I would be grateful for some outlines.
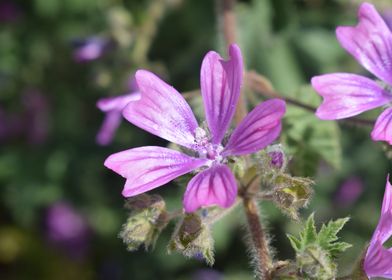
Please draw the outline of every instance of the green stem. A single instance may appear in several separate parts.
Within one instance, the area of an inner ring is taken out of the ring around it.
[[[134,50],[132,55],[133,59],[138,65],[142,65],[146,64],[147,59],[147,55],[158,28],[157,28],[159,23],[165,12],[167,5],[167,1],[161,0],[152,0],[148,8],[147,15],[145,21],[141,27],[137,35],[138,37],[136,41],[135,40],[135,45]]]

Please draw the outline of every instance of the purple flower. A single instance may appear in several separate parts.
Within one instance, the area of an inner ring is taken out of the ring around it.
[[[30,89],[23,95],[22,100],[25,110],[24,114],[25,124],[25,130],[26,136],[28,140],[31,144],[41,144],[45,142],[47,138],[49,129],[49,103],[45,95],[38,90]]]
[[[98,59],[99,58],[103,55],[108,48],[110,43],[108,39],[100,37],[90,37],[83,40],[77,41],[73,44],[75,44],[75,48],[73,52],[73,57],[76,62],[86,62]]]
[[[205,269],[200,269],[195,272],[192,276],[192,280],[223,280],[224,278],[223,274],[218,271],[214,269],[208,268],[203,268]]]
[[[14,2],[10,1],[1,1],[0,4],[0,22],[14,22],[18,20],[22,14],[20,9]]]
[[[392,34],[388,27],[376,10],[373,5],[364,2],[360,7],[358,12],[359,24],[354,27],[337,27],[336,32],[337,38],[342,46],[364,67],[382,81],[374,81],[366,77],[354,74],[344,73],[337,73],[318,76],[312,78],[312,84],[315,90],[324,98],[323,102],[317,110],[316,115],[321,119],[327,120],[347,118],[375,108],[386,105],[389,107],[378,117],[371,135],[373,140],[378,141],[386,141],[392,144],[392,109],[389,105],[392,100]]]
[[[97,135],[96,140],[98,144],[103,145],[108,145],[112,140],[118,127],[119,127],[122,117],[122,111],[127,104],[132,101],[140,100],[140,92],[133,92],[121,96],[105,98],[98,100],[97,106],[101,111],[106,113],[104,121]]]
[[[201,69],[201,90],[206,118],[209,132],[199,127],[193,112],[180,93],[150,72],[143,70],[137,71],[135,76],[141,95],[141,99],[135,102],[130,102],[123,111],[123,116],[133,124],[153,134],[191,150],[193,157],[171,149],[150,146],[131,149],[111,155],[105,162],[105,166],[113,170],[127,179],[122,195],[128,197],[138,195],[163,185],[180,176],[195,170],[201,171],[191,179],[185,192],[183,203],[186,212],[192,212],[203,206],[218,205],[225,208],[229,207],[234,203],[237,193],[237,185],[234,175],[226,164],[228,157],[249,154],[264,148],[279,136],[281,129],[281,119],[285,112],[285,102],[276,98],[260,104],[250,112],[233,132],[226,144],[222,142],[232,120],[240,93],[243,74],[243,64],[240,48],[236,45],[231,45],[229,51],[231,59],[227,61],[223,60],[218,53],[211,51],[204,58]]]
[[[357,177],[351,177],[346,180],[343,183],[338,190],[335,196],[335,202],[340,206],[346,207],[350,205],[356,201],[362,193],[363,191],[363,183],[361,179]]]
[[[0,109],[0,142],[4,142],[15,139],[20,138],[26,139],[30,144],[35,145],[41,144],[45,142],[48,136],[50,107],[49,103],[45,95],[40,90],[28,89],[22,96],[22,100],[21,100],[23,111],[20,113],[7,113]]]
[[[389,175],[387,178],[386,188],[383,201],[380,219],[375,231],[373,235],[365,257],[364,264],[364,269],[368,277],[382,277],[392,279],[392,248],[387,249],[383,247],[383,243],[384,243],[391,237],[392,233],[392,187],[389,181]]]
[[[68,204],[63,202],[57,202],[50,207],[47,212],[45,221],[46,235],[50,242],[64,251],[72,257],[82,257],[87,251],[90,232],[89,227],[85,218]]]

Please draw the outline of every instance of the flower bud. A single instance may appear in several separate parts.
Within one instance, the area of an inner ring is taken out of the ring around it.
[[[165,203],[161,197],[157,195],[151,195],[143,194],[138,196],[130,198],[126,203],[125,207],[131,211],[126,223],[123,225],[122,230],[119,234],[119,236],[127,246],[128,251],[132,251],[136,250],[143,244],[146,250],[154,247],[156,241],[159,235],[168,222],[168,218],[165,206]]]
[[[169,253],[176,251],[181,253],[187,257],[191,257],[200,256],[210,265],[214,264],[213,247],[213,240],[211,234],[210,229],[208,225],[204,223],[199,215],[195,213],[186,214],[180,222],[179,222],[170,242],[168,248]]]
[[[314,183],[313,181],[307,178],[293,177],[287,174],[280,174],[275,178],[274,187],[272,191],[273,195],[273,200],[278,207],[284,212],[294,219],[298,220],[298,209],[306,206],[310,200],[313,191],[311,187]]]

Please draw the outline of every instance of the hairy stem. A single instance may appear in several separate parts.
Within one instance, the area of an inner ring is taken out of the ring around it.
[[[243,203],[248,224],[248,228],[251,236],[253,248],[252,248],[256,254],[255,263],[256,268],[260,277],[258,278],[265,280],[270,280],[272,279],[270,271],[272,267],[272,261],[269,253],[267,240],[261,223],[257,205],[256,201],[252,198],[244,198]]]
[[[160,21],[165,13],[167,6],[167,1],[157,0],[153,0],[150,4],[147,11],[147,16],[138,33],[138,37],[135,43],[135,47],[133,53],[133,58],[136,63],[142,65],[146,64],[148,51],[157,31],[158,25]]]
[[[235,12],[234,7],[235,9],[236,0],[217,0],[218,6],[219,25],[221,30],[227,47],[232,44],[236,42],[236,19]],[[247,110],[246,101],[242,93],[239,98],[234,117],[235,124],[239,124],[243,118],[247,115]]]

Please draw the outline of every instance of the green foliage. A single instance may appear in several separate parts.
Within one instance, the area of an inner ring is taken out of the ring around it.
[[[306,176],[313,176],[317,169],[317,164],[321,159],[337,169],[341,168],[342,155],[340,139],[340,130],[337,123],[333,121],[324,121],[317,118],[314,113],[298,107],[289,105],[285,117],[285,126],[284,141],[288,148],[289,152],[294,157],[292,168],[294,173]],[[316,107],[321,103],[321,99],[310,86],[306,86],[289,96],[307,105]]]
[[[329,280],[335,278],[337,271],[336,256],[352,246],[351,244],[344,242],[337,242],[338,239],[337,234],[349,220],[349,218],[343,218],[328,222],[328,224],[323,224],[319,232],[316,230],[314,218],[314,214],[311,214],[308,218],[298,238],[289,234],[287,235],[292,247],[296,253],[296,261],[298,268],[298,273],[306,279],[322,279]]]

